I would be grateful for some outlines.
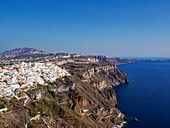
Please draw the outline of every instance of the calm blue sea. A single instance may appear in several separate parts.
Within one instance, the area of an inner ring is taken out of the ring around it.
[[[125,65],[122,65],[118,66],[119,69],[126,72],[129,80],[130,80],[130,83],[126,85],[121,85],[114,88],[116,92],[118,103],[118,107],[121,111],[121,112],[125,114],[128,119],[128,122],[125,128],[170,128],[170,62],[147,62],[143,63],[137,63]],[[140,122],[134,122],[134,116],[135,118],[136,116],[139,121]]]
[[[170,59],[170,57],[123,57],[121,58],[131,59],[144,60],[163,60]]]

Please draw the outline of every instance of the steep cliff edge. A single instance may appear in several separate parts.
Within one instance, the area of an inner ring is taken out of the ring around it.
[[[76,83],[77,91],[78,89],[79,94],[81,97],[79,100],[74,103],[74,110],[80,114],[84,120],[85,120],[89,123],[94,127],[101,127],[99,128],[111,127],[114,125],[118,125],[122,123],[124,120],[125,116],[122,114],[120,112],[116,107],[117,104],[116,95],[112,87],[120,84],[124,84],[128,82],[127,78],[126,73],[121,71],[113,64],[106,64],[104,65],[90,65],[90,68],[85,66],[75,65],[75,67],[71,69],[70,69],[73,76],[72,78],[69,78]]]
[[[114,64],[104,63],[78,64],[68,63],[60,67],[67,69],[71,76],[57,79],[54,83],[48,82],[48,85],[39,85],[35,88],[26,92],[21,92],[18,90],[18,94],[26,93],[30,98],[28,99],[18,100],[15,98],[11,99],[10,101],[1,99],[0,103],[6,104],[8,108],[8,112],[0,114],[0,127],[8,127],[12,128],[19,127],[24,127],[35,128],[42,127],[59,128],[63,127],[68,128],[85,128],[89,127],[100,128],[110,128],[113,126],[122,124],[125,120],[125,116],[116,108],[117,104],[116,95],[112,87],[120,84],[124,84],[128,82],[127,78],[126,73],[119,70]],[[24,101],[28,101],[26,105]]]

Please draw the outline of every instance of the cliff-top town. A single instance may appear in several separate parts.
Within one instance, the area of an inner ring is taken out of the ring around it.
[[[52,82],[56,80],[58,78],[62,77],[66,75],[70,75],[65,69],[61,69],[61,68],[53,64],[47,63],[36,63],[38,62],[33,63],[29,63],[21,62],[22,63],[11,65],[9,65],[4,67],[0,67],[0,97],[4,97],[5,96],[9,98],[13,97],[14,96],[17,89],[28,89],[26,90],[33,88],[38,84],[42,85],[46,84],[45,81]]]
[[[121,128],[126,123],[124,114],[122,113],[116,108],[117,102],[115,93],[112,87],[121,84],[129,83],[125,72],[120,71],[113,62],[122,63],[126,62],[119,59],[102,56],[78,54],[51,53],[41,52],[40,50],[29,48],[19,48],[17,49],[11,50],[0,54],[0,105],[0,127],[8,127],[12,128],[17,127],[31,127],[35,128],[40,127],[64,127],[68,128],[73,127],[77,128],[81,127],[85,128],[90,127],[96,127],[101,128],[108,127]]]

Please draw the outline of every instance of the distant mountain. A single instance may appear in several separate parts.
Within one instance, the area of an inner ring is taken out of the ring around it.
[[[6,51],[0,54],[1,59],[3,57],[14,57],[22,55],[31,54],[47,54],[49,53],[38,49],[30,48],[17,48],[15,49]]]

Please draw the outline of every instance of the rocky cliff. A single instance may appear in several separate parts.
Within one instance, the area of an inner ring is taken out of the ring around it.
[[[40,127],[57,128],[65,127],[66,128],[84,128],[88,127],[101,128],[110,128],[113,126],[117,126],[124,123],[125,117],[116,107],[117,105],[116,95],[112,87],[120,84],[124,84],[128,82],[127,78],[126,73],[121,71],[113,64],[103,63],[83,64],[79,64],[67,63],[61,66],[70,72],[71,76],[57,79],[54,83],[48,83],[48,85],[38,85],[34,90],[29,90],[25,93],[30,96],[29,103],[28,101],[26,105],[24,100],[18,100],[14,98],[10,100],[2,100],[0,101],[8,107],[8,112],[0,114],[0,127],[14,128],[17,127],[27,127],[36,128]],[[24,93],[19,91],[17,93],[19,94]]]
[[[81,98],[73,104],[75,105],[74,110],[81,115],[83,119],[89,123],[94,127],[101,127],[99,128],[111,127],[114,125],[118,125],[122,123],[124,121],[124,117],[125,117],[116,107],[117,104],[116,95],[112,87],[120,84],[124,84],[128,82],[127,78],[126,73],[121,71],[114,65],[107,64],[105,65],[91,65],[91,68],[87,67],[87,69],[84,65],[84,69],[81,67],[82,70],[80,70],[80,65],[75,66],[75,68],[71,69],[72,71],[71,70],[73,77],[70,79],[76,83],[76,85],[77,89]]]

